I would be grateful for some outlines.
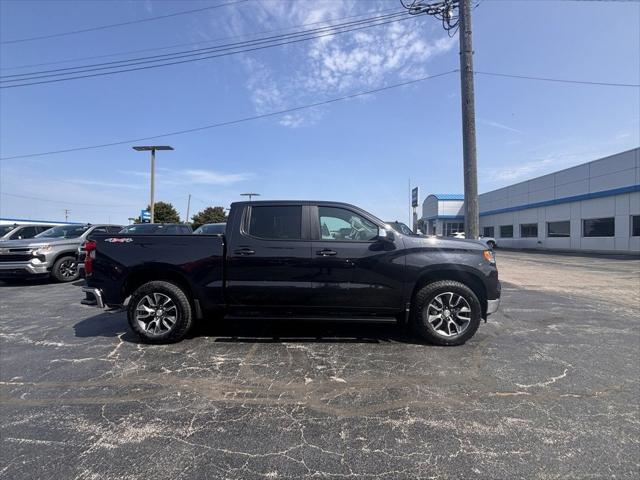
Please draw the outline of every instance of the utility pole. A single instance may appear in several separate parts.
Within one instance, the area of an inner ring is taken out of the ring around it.
[[[473,57],[471,18],[471,7],[470,0],[460,0],[459,8],[460,42],[460,62],[463,138],[464,199],[465,221],[465,237],[471,239],[477,239],[479,235],[479,222],[478,199],[476,141]]]
[[[70,210],[68,209],[64,209],[65,218],[65,222],[69,221],[68,220],[68,216],[70,212]]]
[[[427,3],[423,0],[400,0],[401,4],[413,15],[427,14],[441,21],[444,28],[452,37],[459,28],[462,114],[464,192],[465,237],[475,239],[479,237],[479,216],[478,203],[475,113],[473,57],[471,18],[471,0],[443,0]]]
[[[186,222],[184,223],[188,223],[189,221],[190,206],[191,194],[189,194],[188,197],[188,203],[187,207]]]

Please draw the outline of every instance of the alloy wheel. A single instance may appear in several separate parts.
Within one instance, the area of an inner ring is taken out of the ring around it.
[[[157,292],[145,296],[139,301],[136,307],[136,320],[141,329],[147,334],[153,336],[161,335],[170,331],[176,324],[178,313],[176,305],[170,297],[162,293]]]
[[[73,259],[64,260],[60,265],[59,270],[61,276],[66,279],[72,278],[77,275],[78,269],[77,263]]]
[[[453,337],[461,334],[469,327],[471,320],[471,308],[467,300],[462,296],[453,292],[446,292],[437,295],[433,298],[424,311],[424,315],[427,321],[432,327],[438,335],[445,337]]]

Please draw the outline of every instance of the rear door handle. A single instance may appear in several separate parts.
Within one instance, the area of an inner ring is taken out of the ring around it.
[[[338,253],[337,252],[329,249],[323,249],[316,252],[316,255],[323,256],[334,256]]]
[[[251,255],[255,254],[255,251],[249,248],[241,248],[233,251],[234,254],[243,256],[246,255]]]

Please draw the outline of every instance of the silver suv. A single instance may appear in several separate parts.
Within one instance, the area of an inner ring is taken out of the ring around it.
[[[77,257],[77,250],[91,233],[118,233],[123,227],[116,225],[67,224],[54,227],[41,233],[30,239],[22,240],[11,240],[0,243],[0,278],[27,278],[39,276],[48,276],[60,282],[70,282],[79,278],[80,272]]]

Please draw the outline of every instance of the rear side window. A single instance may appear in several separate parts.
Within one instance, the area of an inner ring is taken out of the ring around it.
[[[248,224],[248,233],[253,236],[266,239],[283,240],[296,240],[301,239],[301,230],[302,210],[302,206],[252,206],[250,209],[250,216]]]
[[[122,229],[124,227],[118,226],[108,226],[107,228],[107,232],[110,233],[119,233]]]
[[[37,233],[37,229],[34,225],[29,227],[25,227],[13,233],[10,238],[13,239],[26,239],[33,238],[38,232]]]

